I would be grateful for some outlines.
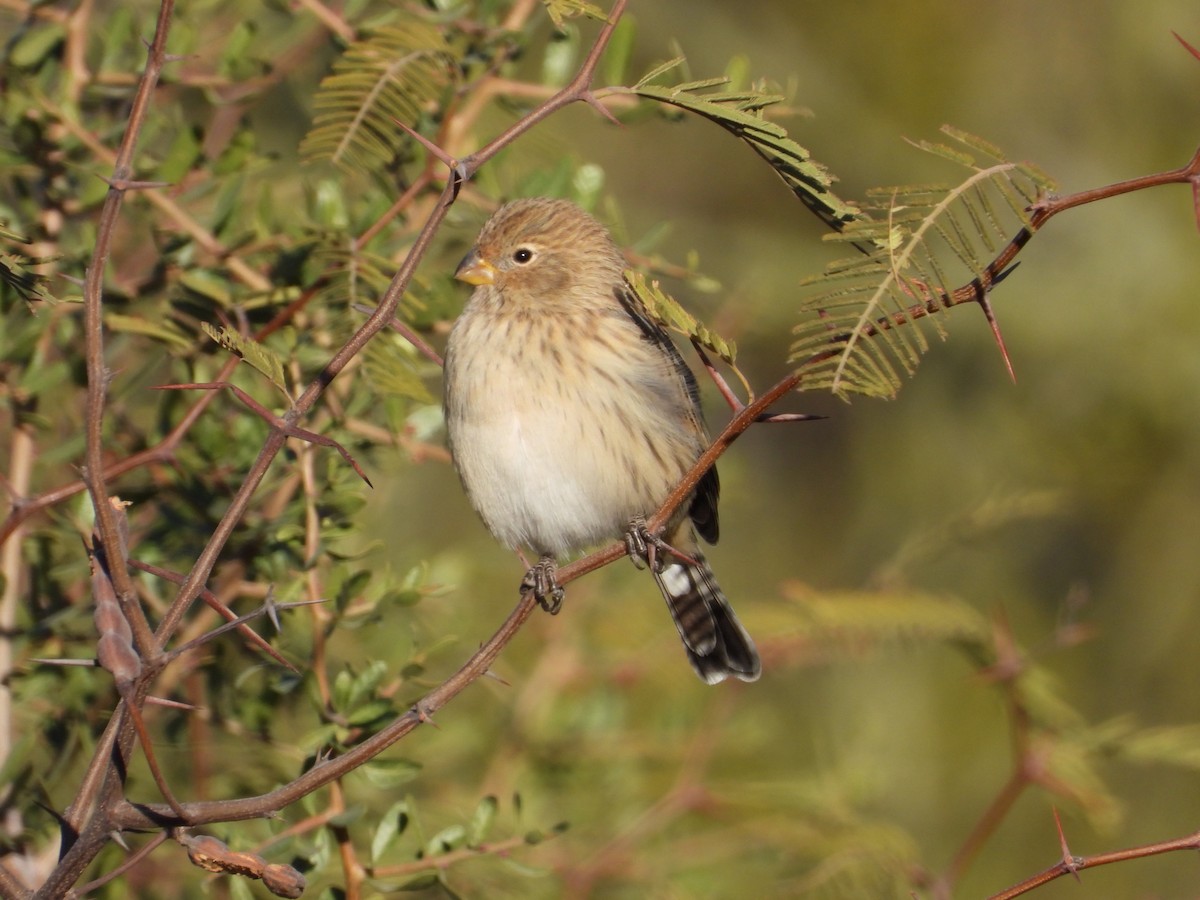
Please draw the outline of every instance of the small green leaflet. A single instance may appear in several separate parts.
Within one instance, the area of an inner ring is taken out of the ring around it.
[[[283,392],[287,393],[282,362],[276,354],[264,346],[227,328],[214,326],[209,323],[201,323],[202,330],[220,346],[235,353],[250,365],[264,375]]]
[[[841,199],[831,190],[835,178],[802,147],[790,138],[785,127],[764,117],[763,110],[784,100],[782,95],[754,88],[734,91],[720,90],[731,82],[727,77],[710,78],[670,86],[653,83],[668,72],[685,64],[684,57],[677,57],[653,69],[628,90],[639,96],[707,118],[741,139],[771,166],[801,202],[831,228],[839,230],[862,215],[856,206]]]
[[[736,345],[710,330],[684,309],[678,302],[662,291],[657,280],[648,283],[642,274],[629,269],[625,274],[628,282],[652,318],[662,325],[688,337],[716,354],[724,361],[732,365],[736,356]]]
[[[604,21],[607,17],[604,11],[597,6],[584,0],[543,0],[546,11],[556,28],[562,29],[566,19],[581,15],[585,15],[591,18]]]

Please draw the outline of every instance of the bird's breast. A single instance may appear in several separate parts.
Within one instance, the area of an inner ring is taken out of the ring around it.
[[[447,425],[453,457],[471,501],[491,531],[501,542],[560,556],[620,535],[633,516],[652,512],[702,449],[681,400],[681,392],[660,353],[616,316],[600,315],[574,319],[549,315],[516,316],[473,314],[469,311],[456,324],[447,353],[446,384]]]

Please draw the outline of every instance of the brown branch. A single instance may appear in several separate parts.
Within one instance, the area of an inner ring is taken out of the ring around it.
[[[1038,782],[1038,777],[1044,768],[1032,748],[1029,724],[1030,718],[1017,684],[1026,667],[1006,618],[999,615],[991,632],[996,657],[984,673],[1001,683],[1006,702],[1011,733],[1012,770],[1010,776],[997,792],[952,858],[945,871],[932,885],[933,896],[940,899],[952,897],[956,886],[973,861],[996,832],[1012,808],[1027,789]]]
[[[243,618],[241,619],[211,591],[206,588],[201,593],[200,597],[204,603],[226,620],[227,623],[234,624],[239,633],[249,644],[270,657],[276,662],[298,675],[299,670],[261,636],[247,625]],[[166,580],[178,586],[184,582],[184,576],[161,567],[130,558],[129,563],[135,569]],[[255,613],[251,618],[266,612],[265,607]]]
[[[189,431],[205,410],[216,398],[216,393],[205,393],[184,415],[178,424],[157,444],[123,459],[114,462],[103,469],[106,482],[150,464],[170,462]],[[30,516],[64,501],[86,489],[85,482],[79,480],[28,498],[19,496],[21,492],[14,489],[17,495],[12,498],[13,508],[0,526],[0,544],[6,544],[13,534]],[[254,341],[260,341],[289,322],[315,296],[315,287],[308,290],[278,313],[274,318],[254,334]],[[226,381],[241,361],[238,357],[231,356],[215,376],[214,381]]]
[[[185,803],[183,808],[189,820],[196,824],[243,820],[268,816],[354,770],[423,724],[430,722],[432,716],[471,684],[488,671],[499,654],[537,607],[536,601],[529,595],[522,597],[503,624],[458,671],[385,728],[343,754],[320,762],[293,781],[266,794],[242,799]],[[181,823],[168,806],[161,804],[136,804],[121,800],[111,811],[111,827],[119,829],[146,829]]]
[[[32,896],[32,892],[26,889],[7,868],[0,864],[0,896],[5,900],[23,900]]]
[[[97,529],[119,604],[132,629],[134,643],[143,658],[152,659],[158,652],[147,620],[140,606],[125,562],[126,554],[118,535],[117,518],[109,503],[104,471],[103,421],[110,376],[104,356],[103,315],[103,283],[113,236],[125,194],[122,184],[130,179],[134,154],[159,76],[166,59],[165,46],[174,0],[165,0],[160,7],[154,39],[149,49],[147,63],[133,101],[128,124],[114,162],[113,174],[99,217],[96,241],[84,282],[84,331],[87,378],[85,476],[97,522]]]
[[[157,834],[120,864],[111,871],[100,877],[79,887],[76,893],[81,896],[86,896],[114,880],[130,870],[168,839],[168,833],[164,831]]]
[[[109,504],[103,459],[103,422],[109,376],[104,357],[103,316],[103,281],[114,230],[125,192],[118,187],[110,187],[100,214],[96,243],[84,284],[84,335],[87,372],[85,480],[92,499],[99,542],[120,610],[130,628],[132,641],[143,661],[153,662],[159,649],[142,610],[126,564],[126,553],[115,508]],[[86,823],[74,843],[64,832],[65,854],[36,895],[57,897],[73,882],[109,839],[105,808],[121,793],[136,732],[122,703],[109,721],[81,786],[64,819],[64,824],[75,828],[86,819]],[[114,162],[113,183],[129,180],[133,157],[159,75],[166,60],[165,46],[174,0],[162,0],[146,65],[134,98],[127,127]],[[139,703],[146,692],[142,679],[121,689],[132,705]]]
[[[1066,875],[1076,875],[1086,869],[1096,868],[1105,865],[1185,850],[1200,850],[1200,830],[1185,837],[1089,856],[1073,856],[1068,860],[1061,860],[1040,873],[990,897],[989,900],[1010,900]]]
[[[299,427],[272,413],[237,385],[227,381],[171,384],[154,386],[153,390],[192,390],[211,391],[228,390],[240,401],[273,429],[281,430],[286,436],[321,446],[335,449],[369,487],[373,487],[372,483],[356,460],[343,445],[333,439]]]
[[[1011,271],[1012,263],[1036,232],[1053,216],[1082,205],[1154,187],[1175,184],[1192,184],[1196,221],[1200,228],[1200,147],[1189,162],[1178,169],[1148,175],[1059,197],[1049,195],[1030,207],[1031,214],[1029,226],[1022,228],[986,267],[980,276],[948,293],[929,289],[925,299],[900,311],[882,316],[860,334],[859,338],[870,338],[890,329],[904,326],[917,319],[938,314],[948,308],[966,303],[977,303],[988,313],[988,293]],[[842,351],[832,349],[815,354],[800,366],[810,366]],[[997,330],[992,329],[1008,366],[1007,354]],[[831,335],[831,343],[845,340],[846,334]]]

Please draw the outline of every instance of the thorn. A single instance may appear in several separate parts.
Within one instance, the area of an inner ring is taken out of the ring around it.
[[[62,658],[58,659],[42,658],[31,658],[30,662],[46,665],[63,666],[98,667],[100,663],[96,659]]]
[[[1015,372],[1001,331],[992,306],[988,297],[988,293],[985,289],[980,295],[977,300],[985,315],[1003,359],[1006,368],[1010,378],[1015,385],[1016,381]]]
[[[127,852],[131,852],[131,848],[125,840],[121,832],[117,830],[114,830],[109,833],[110,838]]]
[[[1071,854],[1065,835],[1057,807],[1052,807],[1052,809],[1059,838],[1062,855],[1062,862],[1064,866],[1073,876],[1077,882],[1081,882],[1078,872],[1084,860]]]
[[[484,676],[501,684],[507,687],[512,687],[511,683],[497,674],[493,670],[489,669],[484,672]]]
[[[1000,283],[1015,271],[1019,267],[1020,263],[1019,261],[1014,263],[994,276],[991,282],[990,290]]]
[[[582,100],[601,114],[606,119],[613,124],[619,127],[624,127],[622,123],[615,116],[600,100],[593,92],[589,91],[583,95]]]
[[[810,421],[827,420],[829,416],[818,414],[788,413],[773,414],[765,413],[756,418],[755,422],[762,423],[782,423],[804,421]]]
[[[429,153],[444,164],[453,176],[461,164],[444,150],[408,125],[395,117],[391,117],[394,124],[424,147]]]
[[[145,703],[164,707],[184,710],[189,711],[200,711],[201,707],[190,703],[151,696],[146,696]]]
[[[422,703],[418,702],[412,707],[412,711],[416,714],[418,721],[422,724],[426,724],[430,725],[436,729],[440,730],[440,728],[429,713],[425,709]]]
[[[694,336],[691,340],[693,347],[706,371],[735,415],[741,412],[745,405],[736,395],[726,380],[711,361],[700,342]]]
[[[469,156],[466,160],[459,161],[451,170],[451,194],[447,205],[456,201],[463,186],[469,179],[474,167],[473,157]]]
[[[274,598],[274,584],[269,584],[263,603],[263,607],[268,618],[278,634],[282,632],[282,626],[278,614],[278,610]]]
[[[1173,35],[1192,56],[1199,60],[1200,60],[1200,51],[1189,43],[1176,32],[1172,30]]]

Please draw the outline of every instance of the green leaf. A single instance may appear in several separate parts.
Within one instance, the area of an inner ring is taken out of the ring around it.
[[[131,316],[107,312],[104,319],[106,326],[113,331],[148,336],[179,349],[190,349],[194,343],[170,320],[151,320],[138,316]]]
[[[27,29],[9,48],[7,54],[7,61],[12,65],[19,68],[33,68],[39,65],[56,50],[58,46],[65,38],[65,27],[57,23],[41,23]]]
[[[1183,725],[1154,727],[1138,730],[1121,740],[1119,746],[1120,756],[1128,761],[1150,765],[1167,764],[1193,770],[1200,770],[1200,725],[1191,723]]]
[[[4,286],[12,290],[25,301],[54,299],[49,290],[49,282],[45,276],[29,271],[29,267],[37,265],[50,260],[34,259],[19,254],[0,253],[0,286]]]
[[[425,844],[424,853],[426,857],[441,855],[456,849],[465,843],[467,833],[465,827],[459,823],[445,827],[436,834]]]
[[[202,157],[202,146],[193,128],[181,127],[176,132],[172,142],[154,174],[158,180],[173,183],[181,181],[185,176]]]
[[[566,84],[572,77],[577,67],[577,61],[580,51],[581,39],[579,29],[572,24],[563,24],[548,43],[543,53],[542,61],[541,82],[546,86],[560,87]]]
[[[209,271],[196,269],[192,269],[180,275],[179,283],[189,290],[201,296],[211,300],[224,307],[232,305],[232,298],[228,290],[228,285],[225,279]]]
[[[786,586],[785,595],[794,604],[793,633],[814,661],[855,657],[889,646],[932,643],[987,645],[992,634],[989,621],[969,605],[955,598],[913,591],[873,592],[815,592],[799,586]]]
[[[364,368],[365,375],[376,391],[385,396],[405,398],[421,404],[432,403],[434,398],[424,379],[420,366],[410,345],[397,339],[390,340],[386,337],[382,337],[368,344],[365,355]]]
[[[354,726],[365,726],[391,716],[394,710],[391,701],[384,699],[378,699],[363,703],[355,707],[346,717],[347,724]]]
[[[407,801],[397,801],[381,817],[372,837],[370,852],[370,857],[373,863],[378,863],[386,852],[407,827],[410,821],[409,809]]]
[[[477,846],[485,840],[495,820],[498,808],[498,799],[491,794],[481,799],[474,812],[468,825],[467,838],[467,846]]]
[[[217,327],[205,322],[200,324],[205,333],[221,346],[235,353],[250,365],[264,375],[283,392],[287,393],[282,361],[275,353],[266,347],[223,326]]]

